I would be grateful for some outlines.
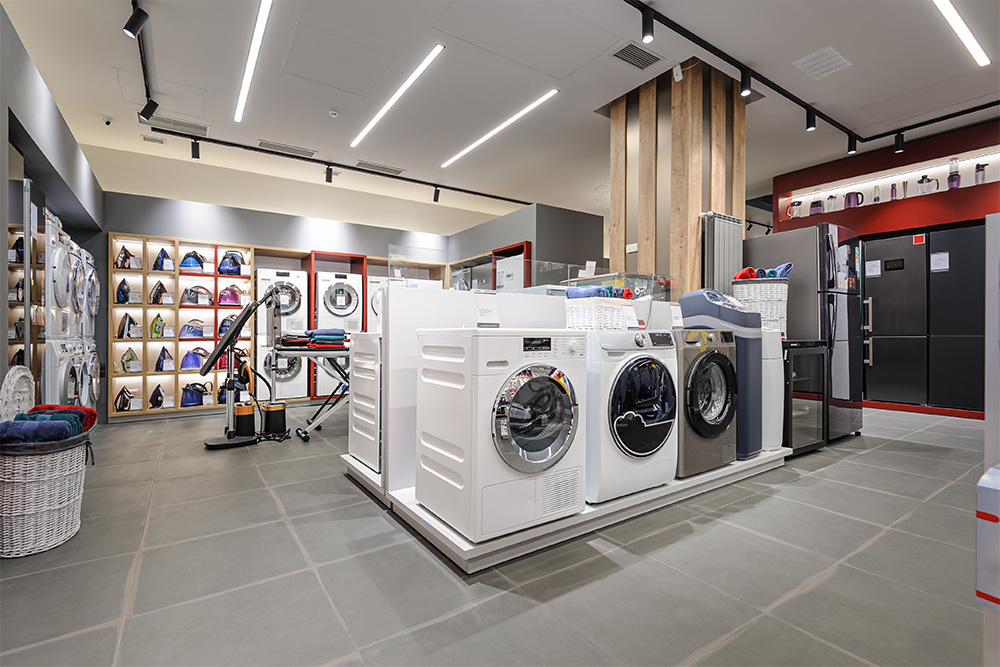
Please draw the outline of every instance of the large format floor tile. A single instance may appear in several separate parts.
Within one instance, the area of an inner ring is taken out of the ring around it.
[[[349,506],[320,513],[299,517],[292,521],[293,528],[313,562],[318,563],[329,562],[371,551],[412,539],[407,531],[386,511],[374,503]]]
[[[930,444],[904,439],[887,443],[879,448],[880,451],[902,453],[954,463],[970,467],[983,461],[983,452],[949,446]]]
[[[755,620],[726,643],[695,663],[715,667],[827,667],[866,664],[844,653],[773,617],[766,615]]]
[[[104,667],[113,663],[118,636],[117,628],[113,626],[106,627],[74,635],[0,657],[0,662],[7,667]]]
[[[369,501],[368,497],[355,482],[343,475],[336,476],[278,486],[274,490],[286,514],[296,516]]]
[[[521,585],[598,556],[616,548],[617,544],[605,538],[598,533],[593,533],[553,546],[502,564],[496,568],[503,576],[517,585]]]
[[[251,491],[174,505],[153,508],[150,512],[145,542],[147,548],[172,542],[251,526],[281,519],[281,513],[270,491],[265,488]]]
[[[886,526],[891,524],[918,506],[920,501],[902,496],[846,485],[813,476],[807,476],[777,487],[772,492],[775,496],[811,505],[856,518]]]
[[[930,477],[948,481],[953,481],[966,474],[975,462],[965,464],[933,459],[924,457],[888,451],[883,447],[859,455],[850,461],[854,463],[885,468],[892,470]]]
[[[157,466],[156,460],[102,467],[88,467],[85,474],[85,488],[90,489],[119,485],[132,484],[140,482],[146,482],[152,480],[155,474]]]
[[[975,484],[964,483],[962,479],[946,487],[927,502],[944,505],[973,512],[976,510],[977,498],[977,488]]]
[[[155,507],[205,498],[210,498],[255,489],[264,488],[264,483],[256,467],[242,467],[218,472],[165,479],[158,479],[154,484],[151,505]]]
[[[974,550],[976,545],[976,521],[974,513],[967,511],[933,503],[926,503],[915,510],[911,516],[898,523],[894,527],[900,530],[941,541],[957,546]]]
[[[81,511],[81,518],[87,519],[137,511],[146,508],[149,502],[153,482],[148,481],[133,484],[121,485],[93,489],[85,488]]]
[[[938,492],[947,485],[948,481],[856,463],[853,458],[813,473],[818,477],[846,483],[879,491],[884,491],[920,500],[925,500]]]
[[[345,470],[345,466],[339,454],[333,453],[328,455],[260,465],[259,468],[267,484],[274,486],[332,476],[341,473]]]

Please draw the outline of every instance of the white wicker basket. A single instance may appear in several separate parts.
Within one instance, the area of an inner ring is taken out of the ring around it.
[[[601,297],[587,297],[589,298],[565,299],[567,329],[583,330],[623,330],[627,328],[626,320],[622,306],[627,303],[621,299]]]
[[[733,281],[733,296],[749,308],[761,314],[762,327],[786,333],[787,311],[788,283],[787,278],[738,279]]]

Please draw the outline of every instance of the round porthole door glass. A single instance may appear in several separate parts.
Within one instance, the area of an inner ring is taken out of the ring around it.
[[[87,278],[87,310],[92,317],[96,317],[98,313],[100,301],[100,282],[95,270],[91,270]]]
[[[689,421],[696,432],[705,437],[714,437],[724,432],[734,420],[737,393],[735,369],[729,358],[717,351],[701,356],[692,367],[687,387],[688,395],[687,408]]]
[[[70,302],[71,285],[72,277],[68,254],[63,246],[57,244],[52,253],[52,265],[51,269],[52,283],[52,290],[56,303],[59,308],[66,308]]]
[[[359,297],[354,287],[348,284],[340,282],[329,286],[324,294],[324,303],[329,312],[339,316],[347,316],[353,313],[357,309],[359,302]]]
[[[506,463],[516,470],[528,473],[535,473],[552,467],[563,457],[572,443],[578,421],[578,408],[573,388],[568,378],[556,368],[546,365],[537,365],[522,369],[509,378],[502,388],[495,403],[493,432],[495,447]]]
[[[89,365],[89,388],[90,400],[92,404],[96,405],[100,397],[100,367],[99,360],[96,355],[91,358]]]
[[[300,290],[294,285],[288,282],[283,281],[279,281],[274,284],[279,289],[279,311],[282,316],[288,316],[293,314],[299,310],[302,302],[302,296]]]
[[[621,369],[611,388],[608,405],[609,413],[609,426],[613,440],[624,453],[635,458],[645,458],[655,453],[663,447],[673,429],[676,418],[677,400],[674,378],[663,361],[652,357],[641,357],[630,361]]]
[[[300,358],[279,356],[279,362],[275,367],[275,376],[278,380],[285,381],[292,379],[299,373],[301,366]],[[268,353],[265,359],[265,370],[270,371],[273,357],[271,353]]]
[[[79,260],[73,259],[71,262],[71,288],[73,310],[80,313],[84,312],[87,293],[86,277],[83,263]]]

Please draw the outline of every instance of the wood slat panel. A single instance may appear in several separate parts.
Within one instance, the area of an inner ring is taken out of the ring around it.
[[[703,127],[703,85],[702,64],[693,58],[681,64],[685,75],[680,82],[672,81],[671,116],[671,252],[670,263],[672,275],[680,278],[683,292],[698,289],[701,285],[701,266],[702,240],[698,215],[702,209]]]
[[[733,148],[731,185],[732,189],[732,215],[741,219],[745,219],[746,210],[746,123],[745,100],[739,93],[738,87],[740,83],[734,79],[732,83],[733,89],[733,137],[732,142]],[[746,233],[746,225],[744,225],[744,238]]]
[[[639,103],[639,163],[638,186],[639,201],[638,218],[638,247],[637,268],[640,273],[656,273],[656,226],[657,222],[656,209],[657,194],[656,188],[657,126],[657,80],[653,79],[640,86]]]
[[[609,247],[609,266],[611,271],[625,271],[626,176],[626,97],[622,96],[611,103],[610,176]]]
[[[728,192],[726,178],[727,169],[726,158],[726,93],[728,77],[717,69],[711,67],[710,89],[710,210],[717,212],[731,213],[726,204]]]

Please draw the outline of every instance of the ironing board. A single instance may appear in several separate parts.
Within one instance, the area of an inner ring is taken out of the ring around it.
[[[272,349],[281,356],[303,358],[316,360],[317,364],[333,370],[340,382],[340,386],[329,395],[307,422],[306,428],[296,428],[296,435],[305,442],[309,442],[312,431],[321,429],[322,423],[342,408],[349,400],[348,394],[350,381],[349,375],[340,364],[334,363],[334,359],[344,359],[349,358],[350,351],[346,349],[313,349],[302,347],[294,347],[276,346]]]

